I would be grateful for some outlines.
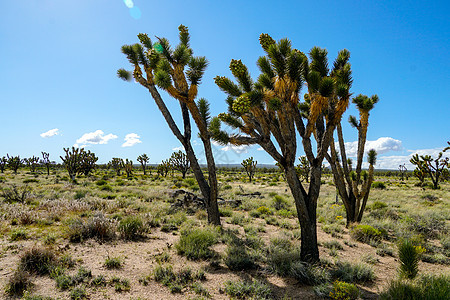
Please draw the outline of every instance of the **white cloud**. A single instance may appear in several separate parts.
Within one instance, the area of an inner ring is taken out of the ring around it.
[[[365,153],[372,149],[376,150],[378,154],[382,154],[391,151],[402,151],[402,141],[394,139],[390,137],[381,137],[374,141],[366,141],[365,148]],[[348,157],[357,157],[358,141],[350,142],[345,143],[346,153]]]
[[[225,151],[232,151],[236,153],[237,154],[248,153],[248,149],[252,146],[248,145],[236,145],[228,144],[224,146],[214,141],[211,143],[216,146],[221,146],[220,150]]]
[[[44,138],[53,137],[51,136],[59,135],[59,129],[57,128],[53,129],[52,129],[46,132],[40,134],[41,137]]]
[[[125,141],[122,145],[122,147],[130,147],[136,145],[134,144],[142,143],[141,139],[140,141],[140,136],[135,133],[130,133],[126,135],[124,139]]]
[[[104,132],[101,130],[96,130],[98,131],[82,134],[84,135],[80,138],[76,140],[76,144],[73,146],[78,147],[81,143],[84,147],[85,146],[89,144],[107,144],[110,140],[118,138],[117,137],[117,136],[113,134],[104,135]]]
[[[185,150],[183,146],[179,146],[179,147],[172,148],[172,150],[177,152],[178,151],[183,151],[184,153],[184,149]]]

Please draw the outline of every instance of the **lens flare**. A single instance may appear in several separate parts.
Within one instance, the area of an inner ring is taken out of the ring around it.
[[[131,9],[132,8],[134,7],[134,4],[132,0],[123,0],[123,1],[127,7]]]
[[[135,19],[140,19],[141,17],[141,11],[137,6],[133,6],[133,7],[129,9],[129,12],[131,16]]]

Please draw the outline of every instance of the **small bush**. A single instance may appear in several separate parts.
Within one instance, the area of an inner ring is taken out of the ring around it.
[[[272,211],[268,208],[264,206],[261,206],[257,208],[258,213],[261,215],[271,215],[272,213]]]
[[[382,233],[377,229],[369,225],[355,225],[357,226],[354,226],[350,229],[350,233],[351,237],[358,241],[367,243],[371,241],[377,241],[381,240]]]
[[[75,300],[87,299],[87,294],[85,289],[81,287],[75,287],[70,293],[70,299]]]
[[[283,197],[279,195],[275,195],[273,198],[272,203],[272,205],[277,211],[280,210],[289,208],[289,204],[287,200]]]
[[[122,260],[118,257],[109,257],[109,256],[105,259],[104,266],[108,269],[118,269],[122,267]]]
[[[387,207],[387,204],[384,202],[378,201],[376,201],[372,204],[371,209],[382,209]]]
[[[381,189],[386,189],[386,186],[384,182],[376,181],[374,182],[373,182],[371,186],[372,188]]]
[[[88,192],[83,190],[80,190],[76,191],[76,192],[74,196],[74,199],[77,200],[81,199],[85,197],[87,193]]]
[[[256,281],[227,281],[225,284],[225,293],[231,297],[237,299],[272,299],[272,292],[269,286],[259,281],[255,280]]]
[[[145,230],[144,225],[142,219],[138,216],[128,216],[120,221],[118,227],[118,229],[124,239],[129,240],[135,240],[139,238],[144,234]]]
[[[1,196],[4,198],[5,202],[10,203],[18,202],[22,203],[26,202],[31,193],[31,188],[26,185],[22,186],[17,186],[13,184],[8,188],[4,188],[2,191]]]
[[[299,283],[310,285],[316,285],[328,282],[330,278],[328,271],[324,268],[299,261],[296,261],[291,264],[291,268],[290,275],[299,281]]]
[[[19,265],[19,269],[25,271],[36,274],[41,275],[49,274],[51,269],[54,265],[56,261],[56,256],[51,250],[44,248],[38,247],[34,247],[27,250],[21,255]]]
[[[410,241],[405,239],[399,243],[398,248],[398,254],[400,263],[400,267],[399,271],[401,276],[406,278],[411,279],[415,278],[418,272],[419,253],[414,245]]]
[[[28,235],[24,229],[17,229],[19,230],[15,230],[10,233],[10,241],[15,241],[24,240],[28,239]]]
[[[114,227],[112,222],[101,213],[96,213],[93,217],[89,219],[84,228],[83,234],[85,238],[96,238],[104,241],[113,239],[115,236],[115,232]]]
[[[329,293],[330,298],[338,300],[351,300],[358,299],[359,295],[359,291],[357,287],[353,284],[340,281],[335,281],[333,284],[333,290]]]
[[[6,294],[12,297],[17,296],[21,297],[27,289],[29,289],[32,285],[32,283],[30,277],[28,273],[24,271],[19,269],[18,271],[17,269],[9,279],[6,285],[5,290]]]
[[[326,248],[330,249],[343,250],[343,246],[337,240],[333,240],[331,241],[327,241],[323,242],[323,246]]]
[[[249,255],[245,248],[245,246],[241,245],[232,245],[227,248],[226,252],[226,256],[224,262],[230,270],[234,271],[238,271],[249,270],[256,268],[255,258]]]
[[[203,229],[195,229],[188,231],[182,231],[179,242],[175,245],[179,255],[185,255],[188,259],[193,260],[208,259],[213,257],[216,255],[214,251],[209,248],[217,242],[217,235],[214,228],[207,227]]]
[[[106,277],[102,275],[97,275],[99,276],[94,277],[91,282],[91,285],[99,287],[97,286],[106,286],[107,282],[107,281]]]
[[[39,180],[34,178],[31,178],[23,180],[23,183],[27,184],[28,183],[38,183],[39,181]]]
[[[220,216],[225,217],[231,217],[233,215],[233,211],[231,209],[227,208],[219,208],[219,210]]]
[[[332,277],[339,280],[351,283],[361,283],[371,281],[373,281],[375,278],[374,272],[371,266],[362,263],[338,262],[337,262],[330,272]]]
[[[106,185],[107,183],[107,181],[103,179],[97,181],[94,183],[98,186]]]
[[[450,295],[450,276],[446,275],[438,275],[436,276],[428,275],[422,277],[418,280],[414,281],[407,281],[399,280],[393,281],[385,291],[380,294],[380,299],[385,300],[418,300],[441,299],[448,299],[448,295]]]

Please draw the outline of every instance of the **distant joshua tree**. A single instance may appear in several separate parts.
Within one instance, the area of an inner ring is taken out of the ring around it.
[[[137,161],[140,162],[141,165],[143,170],[143,174],[146,175],[146,165],[149,161],[149,157],[145,153],[143,154],[139,156],[138,155]]]
[[[442,175],[448,173],[449,163],[449,158],[447,157],[443,158],[443,152],[447,151],[450,147],[446,147],[443,151],[439,153],[437,158],[433,158],[429,155],[420,155],[416,154],[409,160],[412,164],[416,165],[416,170],[426,173],[430,178],[433,184],[433,189],[439,189],[439,181]]]
[[[358,108],[360,115],[359,122],[354,116],[350,116],[349,121],[352,126],[358,130],[358,141],[357,158],[355,170],[352,170],[352,160],[347,158],[341,123],[337,124],[336,128],[338,139],[339,151],[336,147],[334,140],[331,141],[330,148],[330,154],[326,153],[326,158],[330,164],[332,171],[335,184],[344,204],[346,210],[347,226],[351,223],[360,222],[364,212],[373,180],[374,164],[375,166],[377,153],[373,149],[368,152],[368,156],[369,168],[368,172],[362,170],[362,165],[365,148],[369,115],[374,106],[379,100],[377,94],[370,97],[360,94],[351,100]]]
[[[252,180],[256,171],[257,167],[256,169],[257,161],[253,161],[253,157],[249,157],[251,158],[244,159],[241,164],[243,167],[246,173],[249,178],[249,181],[252,182]]]
[[[133,162],[130,160],[126,159],[124,162],[122,159],[123,168],[126,173],[128,179],[132,177],[133,166]]]
[[[4,173],[4,171],[6,167],[8,160],[4,155],[1,159],[0,157],[0,169],[1,173]]]
[[[297,172],[301,181],[303,181],[305,180],[308,184],[309,180],[309,176],[311,169],[309,162],[306,157],[307,156],[302,156],[298,158],[300,162],[298,166],[297,167]]]
[[[48,176],[50,175],[50,171],[51,161],[49,159],[49,153],[45,152],[41,152],[43,159],[42,157],[41,164],[45,166],[47,170],[47,174]]]
[[[124,164],[122,159],[120,158],[112,158],[112,159],[109,163],[109,164],[116,172],[117,176],[120,176],[121,174],[121,169],[123,168],[123,164]]]
[[[39,162],[39,157],[38,157],[33,156],[29,158],[25,158],[24,161],[30,169],[31,174],[32,173],[35,173],[37,167]]]
[[[401,178],[401,181],[404,181],[404,179],[406,176],[407,169],[404,163],[403,165],[399,165],[399,170]]]
[[[163,160],[157,167],[157,174],[161,176],[166,177],[169,172],[171,169],[171,164],[169,159],[165,160]]]
[[[8,167],[13,170],[16,175],[18,170],[22,165],[24,160],[20,159],[20,156],[9,156],[9,154],[7,154],[8,163]]]
[[[73,182],[75,182],[75,178],[77,174],[83,174],[87,176],[95,167],[95,164],[98,159],[95,154],[89,151],[85,151],[84,148],[78,148],[72,147],[72,149],[66,148],[62,148],[66,153],[64,157],[60,156],[64,166],[68,172],[69,176]]]
[[[186,154],[179,150],[179,151],[172,153],[172,154],[169,160],[171,165],[173,169],[177,170],[182,173],[182,178],[184,179],[186,174],[190,168],[190,162],[187,157]]]

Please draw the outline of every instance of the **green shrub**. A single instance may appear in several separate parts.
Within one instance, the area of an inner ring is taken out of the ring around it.
[[[103,241],[113,239],[115,236],[115,229],[112,222],[101,213],[97,213],[92,217],[91,217],[85,225],[83,234],[84,238],[96,238]]]
[[[112,192],[113,190],[113,189],[110,185],[106,184],[105,185],[101,185],[99,188],[99,190],[103,191]]]
[[[338,261],[335,265],[330,271],[332,277],[339,280],[351,283],[360,283],[372,281],[376,278],[375,277],[374,272],[372,267],[366,264],[362,263],[358,263],[342,262]]]
[[[216,255],[214,251],[209,248],[217,242],[217,234],[214,228],[208,227],[202,229],[196,228],[198,229],[186,230],[182,231],[179,242],[175,245],[179,255],[185,255],[188,259],[193,260],[208,259],[213,257]]]
[[[376,181],[374,181],[371,186],[373,188],[382,189],[386,189],[386,186],[384,182]]]
[[[255,280],[256,281],[227,281],[225,284],[225,293],[231,297],[235,299],[273,299],[271,290],[269,286],[259,281]]]
[[[379,201],[375,201],[371,206],[371,209],[382,209],[387,207],[387,204],[384,202]]]
[[[272,202],[272,206],[278,211],[278,210],[285,209],[289,208],[289,204],[287,200],[283,197],[279,195],[275,195],[273,198]]]
[[[107,280],[105,276],[103,275],[99,275],[95,277],[94,277],[91,282],[91,285],[96,286],[106,286],[107,282]]]
[[[122,237],[127,240],[135,240],[141,237],[145,233],[145,229],[144,224],[142,220],[139,216],[127,216],[119,222],[118,229],[118,230],[121,234]]]
[[[65,290],[74,285],[74,283],[71,276],[63,274],[56,277],[55,278],[57,288],[62,289],[60,290]]]
[[[106,180],[102,179],[97,181],[94,183],[98,186],[106,185],[108,182]]]
[[[28,183],[35,183],[39,182],[39,180],[34,178],[29,179],[31,178],[23,180],[23,183],[27,184]]]
[[[351,300],[358,299],[359,295],[359,291],[357,287],[353,284],[340,281],[335,281],[333,284],[333,290],[329,293],[330,298],[338,300]]]
[[[76,192],[74,196],[74,199],[77,200],[81,199],[85,197],[87,193],[87,191],[83,190],[80,190],[76,191]]]
[[[307,285],[316,285],[324,283],[329,281],[330,279],[329,273],[326,269],[319,266],[309,264],[304,262],[298,261],[293,261],[291,265],[290,275],[299,281],[299,283]]]
[[[330,240],[332,241],[327,241],[323,242],[323,246],[326,248],[330,249],[343,250],[343,246],[338,242],[340,241],[334,240]]]
[[[244,245],[232,245],[227,248],[225,257],[224,262],[230,270],[235,271],[239,271],[255,269],[256,265],[255,258],[248,254],[246,250]]]
[[[6,285],[5,290],[6,294],[12,297],[16,296],[21,297],[27,289],[29,289],[32,285],[32,283],[30,277],[28,273],[22,270],[18,269],[13,274],[9,279]]]
[[[300,261],[300,250],[293,246],[290,240],[286,238],[276,238],[271,240],[271,242],[267,250],[266,259],[269,270],[278,275],[283,276],[288,276],[291,274],[292,264],[296,261]]]
[[[272,213],[272,211],[268,208],[264,206],[261,206],[257,208],[257,210],[260,214],[261,215],[271,215]]]
[[[367,243],[371,241],[380,241],[381,239],[382,233],[377,229],[369,225],[364,225],[360,224],[360,225],[353,226],[350,230],[350,233],[351,237],[358,241],[364,242]]]
[[[25,252],[21,255],[19,263],[19,269],[21,270],[40,275],[45,275],[50,273],[50,271],[55,264],[56,260],[56,255],[52,251],[48,249],[35,246],[29,249],[25,250]]]
[[[380,299],[385,300],[418,300],[441,299],[448,299],[448,295],[450,295],[450,276],[446,275],[426,275],[414,281],[395,280],[391,282],[388,288],[380,294]]]
[[[118,257],[109,257],[109,256],[105,259],[104,266],[108,269],[118,269],[122,267],[122,259]]]
[[[233,211],[231,209],[227,208],[219,208],[219,210],[220,216],[225,217],[231,217],[233,215]]]
[[[15,241],[24,240],[28,239],[28,235],[26,231],[23,229],[17,229],[19,230],[15,230],[10,233],[10,241]]]
[[[70,299],[75,300],[87,299],[87,295],[86,290],[82,287],[74,287],[70,293]]]
[[[411,279],[415,278],[418,273],[419,254],[416,248],[409,240],[405,239],[399,243],[398,248],[398,254],[400,263],[400,267],[399,272],[401,276],[406,278]]]

